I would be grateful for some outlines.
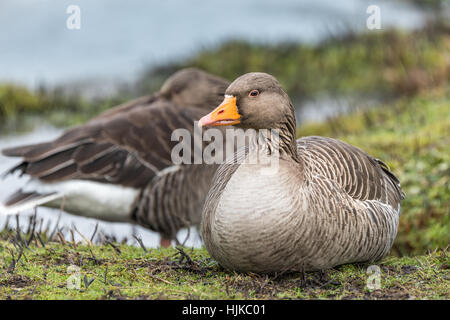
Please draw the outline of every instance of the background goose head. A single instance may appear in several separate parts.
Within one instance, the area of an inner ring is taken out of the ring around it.
[[[228,81],[208,73],[196,68],[187,68],[179,71],[174,74],[165,81],[159,92],[160,96],[167,99],[180,106],[192,106],[209,110],[218,105],[223,98],[225,91],[229,84]]]
[[[295,141],[296,137],[296,126],[294,109],[289,97],[275,77],[266,73],[256,72],[243,75],[235,80],[226,90],[224,100],[217,108],[207,115],[200,119],[199,126],[220,126],[231,125],[245,129],[251,128],[256,130],[263,129],[279,129],[281,146],[294,156],[296,153]]]

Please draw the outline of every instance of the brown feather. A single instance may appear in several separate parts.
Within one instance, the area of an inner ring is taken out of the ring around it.
[[[141,189],[141,198],[135,201],[140,213],[135,215],[137,222],[151,229],[156,230],[171,238],[175,237],[177,230],[192,223],[197,224],[200,220],[201,210],[215,167],[186,166],[182,169],[161,174],[161,171],[173,165],[171,158],[171,149],[179,142],[171,141],[172,130],[183,128],[193,132],[194,122],[219,104],[229,83],[224,80],[195,69],[184,69],[169,78],[158,93],[133,100],[102,113],[85,124],[68,130],[55,140],[39,144],[7,149],[3,151],[4,155],[21,157],[23,162],[8,172],[18,171],[45,182],[59,182],[72,179],[82,179],[105,183],[116,184]],[[196,191],[190,187],[192,183],[196,184]]]

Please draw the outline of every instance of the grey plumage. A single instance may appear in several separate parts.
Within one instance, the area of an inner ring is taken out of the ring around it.
[[[278,272],[288,270],[320,270],[347,263],[379,260],[388,253],[396,236],[401,201],[404,197],[398,180],[384,163],[361,150],[342,141],[321,137],[306,137],[295,140],[294,113],[290,100],[275,78],[266,74],[254,73],[242,76],[230,85],[225,94],[235,96],[241,119],[237,127],[263,129],[276,129],[280,131],[279,153],[276,174],[262,174],[261,169],[268,166],[258,163],[243,163],[235,159],[272,156],[267,150],[275,150],[273,146],[262,151],[251,147],[226,164],[221,165],[216,172],[213,185],[203,208],[202,233],[207,250],[223,266],[232,270],[259,272]],[[259,89],[259,94],[256,98],[248,95],[254,89]],[[267,140],[267,144],[272,145],[273,141]]]
[[[152,180],[141,192],[136,201],[132,215],[134,221],[143,226],[158,232],[162,234],[165,238],[171,239],[175,236],[177,231],[183,227],[196,226],[200,225],[202,208],[207,194],[211,186],[211,182],[218,165],[212,165],[198,164],[194,165],[180,166],[178,170],[169,172]]]

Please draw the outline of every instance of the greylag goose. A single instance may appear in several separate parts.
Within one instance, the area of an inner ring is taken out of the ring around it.
[[[254,135],[259,141],[249,144],[232,158],[218,168],[210,191],[205,202],[202,215],[201,232],[207,250],[223,267],[237,271],[265,273],[287,271],[304,271],[321,270],[348,263],[374,261],[383,257],[389,252],[397,232],[401,201],[404,197],[398,180],[383,162],[372,157],[358,148],[341,141],[324,137],[306,137],[296,140],[296,124],[293,106],[288,96],[274,77],[264,73],[249,73],[238,78],[227,88],[224,102],[198,122],[200,126],[232,125],[244,129],[254,128],[257,132],[268,129],[278,133],[278,139],[276,134]],[[244,161],[255,156],[275,156],[278,161],[275,172],[263,172],[263,168],[268,166],[268,162]]]
[[[174,165],[171,160],[171,150],[178,141],[170,141],[173,129],[184,128],[193,133],[195,120],[219,103],[229,82],[199,70],[190,68],[179,71],[167,80],[158,93],[137,99],[109,110],[82,125],[69,130],[54,141],[7,149],[2,151],[5,156],[22,158],[22,162],[9,171],[27,175],[32,178],[30,182],[10,197],[0,209],[0,213],[12,214],[28,208],[40,205],[58,208],[64,201],[64,210],[69,213],[111,221],[135,223],[161,233],[161,245],[168,246],[180,228],[200,223],[201,209],[217,166],[195,165]]]

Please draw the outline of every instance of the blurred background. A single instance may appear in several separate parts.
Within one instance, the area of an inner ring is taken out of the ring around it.
[[[393,255],[409,255],[447,247],[450,241],[450,147],[450,1],[441,0],[339,1],[315,0],[230,0],[226,1],[194,0],[143,1],[137,0],[2,0],[0,4],[0,148],[49,140],[59,135],[65,128],[76,125],[117,104],[156,91],[165,79],[180,68],[194,66],[231,80],[246,72],[259,71],[271,73],[280,80],[294,102],[298,125],[298,136],[321,135],[338,138],[355,145],[386,162],[400,179],[407,196],[403,204],[398,236],[392,250]],[[74,236],[68,231],[75,225],[82,234],[91,235],[96,228],[120,241],[136,244],[132,234],[141,236],[146,246],[158,246],[158,236],[142,228],[129,225],[101,222],[91,219],[76,217],[50,209],[38,208],[38,223],[42,229],[52,231],[57,226],[66,237]],[[0,231],[19,227],[26,229],[34,212],[24,212],[19,219],[0,217]],[[22,185],[27,179],[14,176],[0,180],[0,201]],[[78,5],[81,15],[80,29],[70,30],[65,24],[70,15],[66,11],[70,5]],[[371,5],[379,6],[381,28],[370,30],[366,23],[370,15],[366,9]],[[0,156],[0,174],[19,161]],[[201,243],[195,230],[191,230],[187,245],[200,247]],[[188,235],[185,230],[180,232],[179,240]]]

